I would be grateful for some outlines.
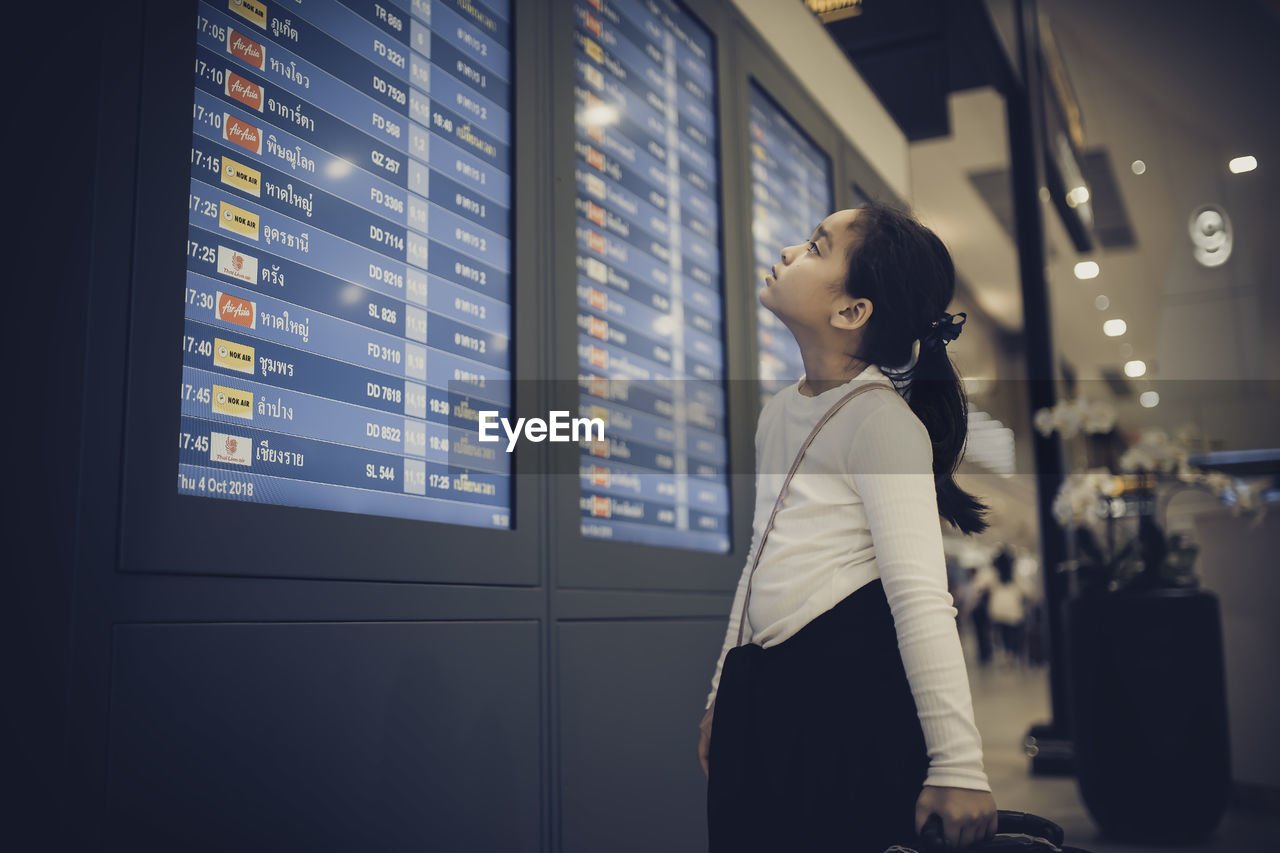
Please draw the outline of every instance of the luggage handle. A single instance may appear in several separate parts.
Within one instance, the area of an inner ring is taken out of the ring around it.
[[[1061,827],[1052,821],[1035,814],[1015,810],[999,809],[997,813],[997,835],[1012,836],[1003,841],[996,837],[989,839],[978,848],[982,850],[1017,849],[1033,849],[1060,850],[1064,840],[1064,833]],[[935,813],[929,816],[920,832],[920,840],[925,843],[924,850],[945,849],[945,840],[942,833],[942,818]],[[1035,843],[1036,838],[1047,842],[1049,846]]]

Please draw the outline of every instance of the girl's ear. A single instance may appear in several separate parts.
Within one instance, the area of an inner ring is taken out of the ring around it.
[[[856,330],[866,325],[873,311],[873,303],[865,297],[854,299],[847,299],[838,304],[836,312],[831,316],[831,325],[843,330]]]

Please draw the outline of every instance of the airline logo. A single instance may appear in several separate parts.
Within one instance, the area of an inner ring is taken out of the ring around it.
[[[593,287],[588,289],[588,299],[590,307],[595,310],[602,311],[607,311],[608,307],[608,303],[607,294],[601,290]]]
[[[590,467],[591,477],[591,485],[596,486],[606,487],[610,486],[611,482],[610,469],[601,466],[593,465]]]
[[[609,365],[608,351],[595,346],[589,346],[589,363],[594,367],[601,369],[608,369]]]
[[[227,69],[224,89],[226,96],[232,98],[257,111],[262,113],[264,101],[262,87],[255,83]]]
[[[259,220],[257,215],[222,200],[220,204],[219,226],[224,229],[250,238],[256,241],[259,237]]]
[[[265,31],[267,24],[267,13],[265,5],[255,0],[229,0],[228,5],[229,10],[261,28]]]
[[[214,342],[214,356],[213,361],[215,366],[244,373],[253,374],[255,370],[255,352],[254,347],[215,337]]]
[[[589,258],[585,259],[586,273],[589,278],[601,283],[607,283],[608,279],[608,268],[606,264],[598,259]]]
[[[589,165],[598,170],[603,171],[605,167],[605,159],[603,154],[598,150],[588,145],[586,152],[586,160]]]
[[[212,387],[212,409],[215,413],[252,421],[253,415],[253,396],[251,392],[215,384]]]
[[[592,496],[591,503],[591,515],[595,517],[611,517],[610,498],[601,496]]]
[[[597,198],[602,199],[606,198],[606,185],[604,181],[600,176],[594,175],[586,175],[585,180],[587,191]]]
[[[223,131],[223,139],[238,145],[255,154],[262,155],[262,133],[259,128],[240,119],[224,112]]]
[[[595,317],[588,316],[588,334],[602,340],[607,340],[608,336],[608,325],[605,321]]]
[[[591,455],[604,458],[610,458],[610,451],[608,439],[593,439],[589,442]]]
[[[609,410],[603,406],[595,405],[588,406],[588,417],[601,420],[607,426],[609,422]]]
[[[603,73],[597,68],[589,66],[584,68],[584,74],[588,83],[598,90],[603,88],[604,82]]]
[[[232,28],[228,28],[226,43],[227,52],[232,55],[263,71],[265,64],[265,52],[263,46],[259,43]]]
[[[603,254],[606,250],[605,238],[597,232],[591,231],[588,234],[588,244],[589,248],[598,253]]]
[[[602,0],[587,0],[588,4],[598,11],[602,13]]]
[[[603,397],[608,396],[608,381],[604,377],[600,377],[592,374],[589,374],[584,378],[590,392],[596,396]]]
[[[256,329],[256,306],[253,301],[242,299],[236,296],[218,291],[216,295],[216,302],[217,318],[223,321],[250,329]]]
[[[224,155],[221,162],[221,180],[223,184],[239,189],[256,197],[260,197],[261,189],[261,172],[238,162]]]
[[[587,38],[583,38],[583,44],[584,50],[593,61],[600,63],[603,61],[603,52],[601,47],[594,40]]]
[[[256,284],[258,271],[258,263],[257,258],[219,244],[218,251],[218,272],[223,275],[252,284]]]
[[[598,18],[588,12],[584,12],[584,26],[597,37],[602,37],[602,24]]]
[[[588,201],[586,214],[588,219],[599,226],[604,227],[606,218],[604,208],[592,202]]]
[[[251,466],[252,441],[247,437],[231,435],[218,432],[210,432],[210,457],[211,461],[247,466]]]

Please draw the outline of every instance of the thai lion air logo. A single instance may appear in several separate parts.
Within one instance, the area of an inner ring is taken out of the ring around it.
[[[224,447],[228,456],[235,456],[238,445],[236,438],[228,436],[224,443]]]

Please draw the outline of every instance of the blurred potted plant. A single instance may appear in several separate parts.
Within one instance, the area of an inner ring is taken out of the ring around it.
[[[1249,511],[1259,520],[1263,511],[1255,487],[1224,474],[1197,469],[1187,464],[1193,433],[1182,429],[1173,438],[1159,428],[1120,434],[1109,405],[1067,400],[1034,416],[1037,430],[1084,440],[1088,469],[1067,475],[1054,502],[1054,517],[1073,534],[1074,557],[1064,569],[1072,569],[1078,591],[1067,603],[1066,634],[1070,720],[1077,782],[1084,802],[1097,825],[1114,838],[1144,842],[1184,842],[1207,837],[1222,819],[1231,789],[1222,635],[1217,595],[1200,588],[1193,568],[1198,547],[1181,534],[1166,535],[1164,520],[1171,497],[1185,488],[1200,488],[1218,495],[1238,513]]]
[[[1182,532],[1167,533],[1168,505],[1177,493],[1191,488],[1213,493],[1237,515],[1248,514],[1257,527],[1266,511],[1259,497],[1263,481],[1252,482],[1192,466],[1187,462],[1195,434],[1185,428],[1171,436],[1162,429],[1154,428],[1128,434],[1129,443],[1115,462],[1116,474],[1105,464],[1066,476],[1055,498],[1053,509],[1056,520],[1073,533],[1075,555],[1072,566],[1085,593],[1100,585],[1106,591],[1199,586],[1194,566],[1199,547]],[[1104,418],[1092,421],[1096,430],[1107,429],[1090,443],[1091,461],[1098,461],[1099,450],[1115,437],[1114,424]],[[1137,518],[1136,529],[1127,540],[1118,543],[1116,535],[1122,519]],[[1037,427],[1047,434],[1061,426],[1037,415]],[[1090,421],[1071,418],[1071,423],[1079,422],[1081,432],[1089,433]]]

